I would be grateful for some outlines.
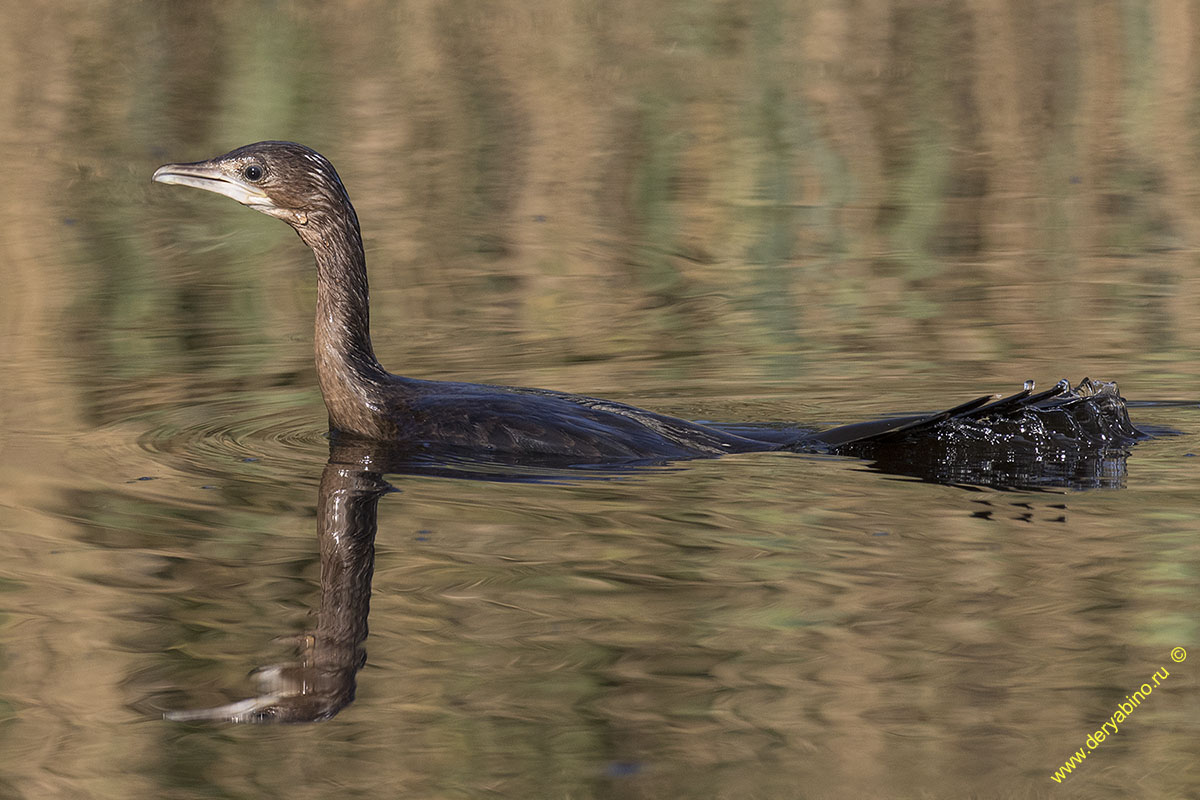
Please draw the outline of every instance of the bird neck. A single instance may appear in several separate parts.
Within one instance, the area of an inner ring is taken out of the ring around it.
[[[318,377],[333,429],[377,437],[383,388],[391,379],[374,355],[369,332],[369,295],[364,251],[356,216],[348,204],[340,213],[309,215],[308,224],[297,230],[316,255],[318,278],[314,342]]]

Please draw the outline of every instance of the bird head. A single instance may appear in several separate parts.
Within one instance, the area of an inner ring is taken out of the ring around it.
[[[320,215],[332,216],[350,207],[348,196],[333,165],[316,151],[297,143],[280,141],[264,141],[244,146],[206,161],[167,164],[155,170],[153,181],[195,187],[227,196],[255,210],[286,221],[300,232]]]

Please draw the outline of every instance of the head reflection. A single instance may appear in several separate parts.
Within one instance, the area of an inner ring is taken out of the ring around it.
[[[532,483],[604,479],[654,468],[651,464],[593,468],[564,462],[535,465],[461,458],[449,453],[433,454],[365,440],[331,441],[329,460],[323,471],[318,491],[317,510],[321,594],[316,627],[298,637],[298,654],[294,661],[260,667],[252,675],[258,694],[247,699],[213,707],[164,712],[164,719],[181,722],[284,723],[315,722],[331,718],[355,699],[356,673],[364,666],[379,498],[395,489],[383,475],[431,475],[472,480]]]
[[[365,664],[378,502],[383,495],[394,490],[383,475],[433,475],[458,479],[535,483],[609,479],[655,470],[686,468],[658,462],[592,466],[547,459],[538,464],[498,460],[488,461],[361,440],[334,440],[319,485],[317,512],[321,592],[316,628],[300,636],[296,660],[261,667],[252,674],[258,694],[247,699],[210,708],[170,711],[163,716],[171,721],[266,722],[313,722],[329,719],[354,700],[357,671]],[[1118,488],[1124,484],[1128,451],[1120,446],[1085,453],[1071,447],[1050,447],[1015,437],[1003,459],[987,452],[987,441],[977,445],[961,439],[916,449],[903,440],[859,454],[871,470],[934,483],[996,489],[1043,490]]]
[[[368,618],[379,498],[393,489],[384,479],[371,450],[360,446],[334,444],[319,485],[317,510],[321,595],[316,628],[299,637],[299,651],[295,661],[261,667],[252,674],[259,694],[245,700],[210,708],[165,712],[164,717],[171,721],[278,722],[311,722],[329,719],[354,700],[357,671],[365,664],[366,652],[363,644],[368,634]]]

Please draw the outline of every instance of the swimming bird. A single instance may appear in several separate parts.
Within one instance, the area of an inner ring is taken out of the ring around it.
[[[376,358],[370,338],[368,280],[359,222],[347,192],[331,161],[310,148],[293,142],[264,140],[200,162],[167,164],[154,171],[153,181],[194,187],[221,194],[290,225],[314,253],[318,274],[314,341],[317,376],[328,413],[331,434],[471,454],[495,454],[510,459],[553,460],[580,464],[652,462],[754,451],[783,450],[835,453],[871,457],[881,448],[962,442],[1004,450],[1042,438],[1049,444],[1067,442],[1083,447],[1120,447],[1144,437],[1131,422],[1114,384],[1084,380],[1074,389],[1065,381],[1037,394],[1032,382],[1010,397],[983,396],[938,413],[882,419],[820,431],[791,427],[704,424],[597,398],[541,389],[415,379],[388,373]]]

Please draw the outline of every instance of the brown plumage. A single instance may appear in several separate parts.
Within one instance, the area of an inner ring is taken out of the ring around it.
[[[565,459],[570,462],[629,462],[712,456],[733,452],[786,449],[870,455],[873,448],[952,436],[955,424],[1054,412],[1070,403],[1078,412],[1081,402],[1101,419],[1090,444],[1107,446],[1142,436],[1130,423],[1114,387],[1080,395],[1063,382],[1049,392],[1033,395],[1032,386],[996,404],[988,396],[940,414],[873,421],[817,433],[805,429],[700,424],[605,400],[539,389],[417,380],[390,374],[377,361],[370,341],[368,281],[359,224],[350,199],[332,164],[317,152],[296,143],[267,141],[248,145],[207,161],[166,165],[155,171],[154,180],[197,187],[229,196],[249,207],[289,223],[315,254],[318,272],[315,335],[316,368],[333,433],[435,449],[533,459]],[[1119,401],[1099,403],[1087,399],[1094,394]]]

